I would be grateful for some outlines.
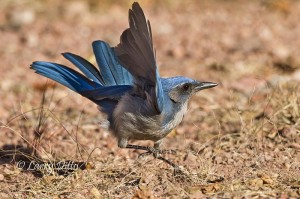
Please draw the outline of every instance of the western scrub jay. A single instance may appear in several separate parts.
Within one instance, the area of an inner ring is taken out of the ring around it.
[[[77,55],[70,53],[61,54],[78,68],[83,74],[65,66],[56,63],[37,61],[32,63],[31,67],[36,73],[49,78],[63,85],[87,98],[97,104],[100,111],[105,113],[110,124],[110,130],[117,139],[119,148],[127,148],[144,150],[158,158],[161,159],[174,166],[174,164],[158,155],[164,153],[173,152],[170,150],[160,150],[159,147],[163,138],[169,134],[182,120],[187,110],[187,105],[190,98],[199,91],[217,86],[217,83],[207,82],[203,82],[180,76],[168,78],[164,78],[160,77],[156,64],[155,52],[153,46],[151,28],[149,20],[146,20],[142,9],[136,1],[129,11],[129,28],[124,31],[120,38],[120,42],[117,46],[112,48],[104,41],[94,41],[92,45],[98,66],[100,70],[83,58]],[[128,140],[150,140],[154,141],[154,147],[142,146],[128,144]]]

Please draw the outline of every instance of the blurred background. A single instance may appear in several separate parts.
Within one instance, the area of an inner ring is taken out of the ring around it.
[[[257,160],[253,148],[261,149],[263,145],[260,141],[265,139],[270,140],[269,151],[278,161],[278,165],[285,164],[289,161],[299,161],[299,152],[291,159],[284,155],[273,154],[278,145],[273,142],[279,130],[288,127],[299,128],[298,96],[300,76],[300,1],[292,0],[164,0],[144,0],[139,2],[151,23],[157,60],[161,76],[170,76],[181,75],[200,80],[218,82],[220,86],[202,92],[193,98],[189,111],[183,122],[166,140],[164,147],[195,150],[210,163],[243,166],[249,170],[251,164],[245,163],[226,155],[234,150],[248,150],[242,153],[240,157],[253,157],[249,161],[259,162],[263,159]],[[92,103],[77,94],[34,73],[29,67],[33,61],[47,61],[60,63],[72,67],[60,54],[64,52],[73,52],[95,63],[91,45],[94,40],[105,40],[112,46],[118,45],[120,35],[128,26],[128,10],[133,2],[128,0],[45,0],[41,1],[31,0],[0,0],[0,121],[4,126],[2,134],[5,139],[0,139],[0,146],[27,144],[30,148],[37,135],[33,133],[37,129],[44,133],[39,154],[43,157],[53,157],[77,159],[77,141],[90,152],[98,146],[102,151],[93,151],[93,158],[102,158],[104,153],[112,155],[111,160],[120,153],[122,158],[136,155],[119,149],[112,136],[99,126],[103,117]],[[299,143],[299,131],[292,131],[297,135],[284,143],[281,139],[278,151],[286,151],[291,142]],[[231,176],[240,176],[240,170],[229,167],[227,173],[221,169],[214,172]],[[237,136],[226,140],[224,145],[217,141],[211,145],[210,141],[217,136],[233,135]],[[49,112],[42,113],[38,107],[45,106]],[[41,100],[46,87],[46,100]]]
[[[222,83],[223,87],[233,86],[237,89],[247,89],[239,84],[245,82],[251,91],[254,85],[269,78],[275,74],[294,74],[293,77],[299,79],[297,71],[299,64],[300,28],[299,24],[300,12],[300,1],[278,0],[259,0],[253,1],[231,0],[202,0],[172,1],[146,0],[140,2],[148,18],[151,22],[158,64],[161,72],[164,76],[183,75],[202,80],[212,80]],[[59,53],[66,52],[72,52],[93,61],[91,45],[92,41],[100,39],[108,42],[113,46],[118,44],[120,35],[127,26],[127,12],[133,1],[118,1],[90,0],[86,1],[74,0],[63,1],[55,0],[36,1],[32,0],[2,0],[0,4],[0,47],[1,69],[0,78],[1,106],[0,104],[1,119],[7,118],[11,109],[20,101],[29,100],[26,92],[36,92],[28,89],[32,87],[39,88],[46,80],[28,69],[31,62],[37,60],[51,61],[68,64]],[[247,78],[243,78],[246,74]]]

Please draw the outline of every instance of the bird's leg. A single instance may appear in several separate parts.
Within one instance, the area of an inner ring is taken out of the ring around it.
[[[118,140],[118,146],[121,148],[134,149],[138,150],[142,150],[147,151],[139,156],[139,157],[144,154],[153,154],[154,157],[161,160],[170,165],[174,168],[174,172],[176,172],[179,168],[177,165],[166,159],[160,156],[159,155],[159,154],[163,154],[170,153],[174,154],[176,152],[173,150],[160,150],[159,148],[162,141],[163,140],[159,140],[155,142],[154,147],[144,146],[134,145],[128,144],[128,140],[123,138],[122,140],[122,138]]]
[[[176,151],[171,149],[161,149],[159,154],[176,154]],[[159,140],[154,143],[154,147],[155,149],[159,149],[162,142],[162,140]]]
[[[178,172],[179,174],[181,170],[180,170],[179,166],[167,159],[161,156],[155,156],[157,157],[153,156],[156,158],[161,160],[170,165],[174,168],[174,175],[178,174]],[[159,149],[160,146],[162,142],[162,140],[159,140],[154,143],[154,148]],[[161,150],[165,152],[163,154],[169,153],[170,154],[176,154],[176,151],[174,150]]]
[[[127,143],[127,146],[130,146],[125,148],[132,148],[141,150],[145,150],[146,152],[139,155],[139,157],[146,156],[144,155],[149,155],[153,154],[155,158],[156,156],[156,159],[158,155],[161,154],[176,154],[176,151],[174,150],[159,149],[162,142],[162,140],[159,140],[154,143],[154,147],[145,146],[129,145]]]
[[[132,149],[143,150],[147,152],[141,154],[139,157],[141,156],[153,154],[154,157],[163,161],[168,164],[172,166],[175,170],[174,172],[177,172],[175,171],[180,170],[178,166],[172,162],[160,156],[159,154],[163,154],[170,153],[172,154],[177,153],[173,150],[161,150],[158,148],[154,148],[159,146],[155,145],[154,146],[154,147],[145,146],[133,145],[127,144],[125,148]]]
[[[162,157],[163,156],[160,156],[156,157],[156,158],[161,160],[170,165],[174,168],[174,175],[178,174],[178,172],[179,174],[181,170],[180,170],[179,166],[169,160]]]
[[[143,146],[135,145],[127,144],[125,148],[132,149],[143,150],[147,152],[145,153],[154,154],[160,154],[161,150],[159,149],[154,148],[149,146]]]

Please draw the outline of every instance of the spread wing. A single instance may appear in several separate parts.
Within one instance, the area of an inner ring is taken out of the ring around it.
[[[120,43],[114,49],[120,63],[124,67],[133,75],[135,82],[134,94],[145,99],[147,104],[148,105],[155,108],[157,114],[161,113],[163,108],[163,92],[161,83],[159,75],[156,64],[155,56],[153,46],[151,29],[150,22],[146,20],[145,16],[142,9],[136,1],[132,6],[132,9],[129,10],[129,28],[125,30],[122,34],[120,39]]]

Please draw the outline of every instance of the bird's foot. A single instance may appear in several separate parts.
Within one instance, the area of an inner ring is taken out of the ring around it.
[[[150,146],[148,151],[143,153],[138,156],[138,158],[143,157],[148,155],[152,155],[155,157],[153,158],[159,159],[173,167],[174,171],[174,176],[182,174],[182,172],[179,166],[167,159],[161,156],[161,154],[176,154],[176,151],[174,150],[159,149],[151,147]]]
[[[165,154],[176,154],[176,151],[171,149],[172,150],[160,149],[159,149],[151,147],[147,147],[147,151],[139,155],[138,158],[153,154],[154,157],[156,158],[161,157],[158,155]]]
[[[161,160],[173,167],[174,171],[173,169],[173,175],[178,177],[179,176],[187,176],[187,172],[182,168],[177,165],[169,160],[164,158],[160,156],[158,157],[156,157],[156,158]]]
[[[174,150],[163,150],[152,147],[146,146],[130,145],[126,145],[126,148],[133,149],[142,150],[146,151],[146,152],[139,155],[138,158],[139,158],[146,155],[151,155],[151,154],[156,158],[161,160],[168,164],[174,168],[174,175],[177,175],[182,172],[179,166],[165,158],[159,155],[164,154],[176,154],[176,151]]]

